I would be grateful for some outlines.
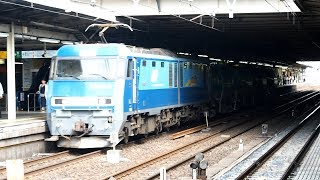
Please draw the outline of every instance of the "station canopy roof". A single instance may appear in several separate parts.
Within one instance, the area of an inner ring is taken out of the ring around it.
[[[249,1],[232,0],[105,0],[0,0],[0,32],[5,33],[9,31],[11,22],[15,24],[16,40],[16,50],[32,50],[44,48],[44,41],[47,49],[56,49],[62,45],[74,42],[93,43],[100,41],[99,32],[102,28],[94,27],[85,31],[90,24],[123,23],[133,27],[133,32],[123,26],[118,28],[110,28],[104,32],[105,39],[109,42],[117,42],[150,48],[159,47],[172,50],[176,52],[182,52],[194,55],[200,54],[221,59],[255,61],[279,61],[289,63],[304,60],[320,60],[320,1],[310,0],[255,0]],[[5,38],[0,38],[0,50],[5,50],[6,46]],[[58,42],[50,41],[50,39]]]

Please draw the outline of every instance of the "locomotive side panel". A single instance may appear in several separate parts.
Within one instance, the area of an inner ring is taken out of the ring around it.
[[[140,61],[139,73],[138,86],[137,85],[138,91],[138,110],[142,112],[147,112],[151,115],[159,114],[162,109],[170,108],[178,106],[178,88],[177,84],[174,84],[175,79],[177,79],[177,73],[178,75],[177,69],[174,69],[174,64],[177,61],[171,60],[173,61],[168,61],[161,59],[152,59],[142,58],[138,61]]]

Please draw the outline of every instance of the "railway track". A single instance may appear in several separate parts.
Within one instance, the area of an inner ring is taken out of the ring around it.
[[[61,151],[63,152],[56,153],[51,155],[36,159],[34,159],[27,161],[24,162],[24,168],[26,173],[28,173],[47,165],[53,161],[58,161],[64,158],[69,158],[73,155],[70,155],[70,151]],[[6,179],[6,168],[0,168],[0,179]]]
[[[219,132],[213,134],[196,142],[193,142],[169,152],[165,153],[153,158],[147,160],[141,163],[136,165],[117,173],[105,177],[102,179],[108,179],[112,178],[121,179],[151,179],[155,178],[159,176],[159,171],[157,170],[161,167],[159,165],[165,166],[167,170],[170,170],[193,159],[196,154],[206,152],[215,148],[248,131],[259,126],[264,123],[271,119],[266,117],[265,119],[253,124],[244,126],[241,131],[233,134],[232,133],[237,131],[242,124],[240,123],[236,125],[227,128]],[[298,103],[293,106],[288,107],[289,104],[293,104],[293,102],[287,104],[278,108],[280,112],[271,117],[273,118],[291,109],[298,104],[302,104],[315,97],[319,95],[318,93],[311,93],[307,96],[304,96],[305,99],[299,97],[300,102],[294,101]],[[230,136],[220,141],[214,143],[210,143],[210,140],[217,137],[223,133],[227,133],[231,135]],[[250,120],[244,122],[244,124],[250,121]],[[197,149],[193,152],[192,149]]]
[[[277,101],[275,105],[280,104],[285,104],[283,103],[288,102],[297,98],[302,97],[302,96],[313,92],[314,91],[308,90],[298,90],[300,91],[296,91],[288,93],[282,94],[275,98]]]
[[[185,163],[193,159],[195,155],[199,153],[203,153],[222,145],[227,142],[234,138],[259,126],[269,120],[271,118],[267,118],[260,120],[260,122],[252,122],[252,119],[249,119],[240,123],[234,124],[224,129],[209,136],[194,142],[188,144],[178,148],[172,151],[164,153],[156,157],[147,160],[143,162],[122,171],[105,177],[102,179],[108,179],[112,178],[121,179],[152,179],[158,177],[159,175],[158,169],[160,168],[159,165],[160,164],[164,165],[168,171]],[[220,137],[227,134],[229,136]],[[212,141],[215,137],[217,141]],[[243,126],[240,131],[240,126]]]
[[[273,110],[277,110],[283,108],[284,108],[286,112],[286,109],[287,111],[286,106],[288,106],[300,100],[301,101],[296,104],[298,105],[320,94],[318,93],[320,92],[314,91],[309,93],[308,93],[304,95],[289,101],[289,102],[283,104],[272,109]]]
[[[216,179],[255,179],[259,178],[266,179],[286,179],[290,174],[295,165],[307,150],[313,140],[318,134],[320,129],[319,127],[320,121],[315,118],[311,119],[310,117],[317,112],[320,107],[320,102],[313,109],[313,110],[306,115],[302,120],[297,122],[293,127],[288,127],[288,129],[284,131],[276,138],[271,139],[268,143],[263,146],[254,152],[223,175]]]
[[[171,134],[170,139],[173,140],[178,138],[183,137],[190,134],[200,131],[208,126],[204,125],[206,124],[202,125],[201,125],[191,128],[181,131],[177,132],[178,133]],[[211,126],[210,124],[209,126]]]
[[[301,100],[300,102],[296,103],[296,106],[318,95],[320,93],[315,92],[295,91],[297,92],[292,92],[295,93],[300,94],[302,93],[303,95],[297,98],[274,108],[274,110],[281,110],[281,112],[284,112],[294,107],[290,106],[290,105],[300,100]],[[187,135],[200,131],[206,128],[207,127],[204,123],[204,125],[201,125],[191,128],[172,134],[170,138],[173,140],[184,136]],[[222,121],[216,121],[218,122],[211,123],[210,122],[209,127],[215,126],[226,122]],[[305,92],[307,94],[304,94]]]
[[[133,166],[120,172],[104,177],[103,179],[108,179],[112,178],[121,179],[149,179],[158,176],[158,171],[159,167],[156,166],[159,164],[166,164],[167,169],[172,166],[172,168],[176,166],[174,162],[178,159],[182,159],[181,163],[185,162],[187,159],[194,158],[194,155],[198,153],[198,147],[202,151],[206,151],[218,146],[228,141],[234,137],[255,127],[256,127],[256,124],[247,128],[243,131],[234,135],[231,135],[227,137],[220,137],[224,132],[229,134],[231,130],[237,128],[241,125],[246,125],[251,119],[242,122],[233,124],[230,126],[228,126],[221,130],[212,134],[212,135],[206,137],[198,140],[198,141],[187,144],[177,148],[169,152],[166,152],[156,157],[147,160],[139,164]],[[212,138],[219,138],[224,140],[218,142],[212,142]],[[131,176],[136,173],[134,177]],[[143,170],[144,176],[142,173]],[[180,156],[183,155],[183,157]]]
[[[293,172],[296,167],[297,169],[297,166],[301,161],[309,150],[312,144],[316,139],[319,136],[320,130],[319,124],[315,130],[314,128],[314,130],[310,136],[310,137],[307,141],[294,159],[290,164],[288,168],[286,170],[282,177],[282,179],[286,179],[290,177],[290,176]]]
[[[208,125],[204,124],[202,125],[201,125],[187,129],[174,133],[170,135],[170,139],[172,140],[183,137],[190,134],[201,131],[202,130],[206,128],[207,128],[207,126]],[[223,119],[219,120],[215,122],[209,123],[208,128],[209,126],[209,128],[220,125],[224,123],[227,123],[227,121]]]
[[[243,133],[253,128],[258,126],[267,120],[260,121],[261,123],[252,124],[242,131],[236,132],[236,129],[242,124],[244,127],[245,125],[241,123],[245,123],[252,120],[252,119],[247,120],[242,122],[230,122],[230,124],[224,124],[225,118],[220,122],[214,122],[221,125],[226,127],[225,128],[201,140],[197,141],[197,144],[192,143],[179,148],[175,150],[175,152],[164,153],[156,159],[149,159],[148,162],[141,163],[136,166],[130,167],[131,170],[127,170],[122,172],[116,173],[110,176],[105,177],[104,179],[107,179],[111,177],[125,177],[129,172],[134,173],[137,169],[141,169],[142,166],[147,166],[146,164],[149,162],[158,162],[169,157],[174,157],[173,154],[179,154],[184,151],[187,151],[191,149],[198,149],[193,147],[197,146],[202,147],[201,152],[207,151],[222,144]],[[101,150],[82,155],[76,156],[71,157],[69,151],[62,152],[54,155],[39,159],[25,162],[25,178],[31,178],[37,175],[40,175],[49,171],[63,168],[63,167],[71,165],[83,160],[91,158],[98,155],[102,153]],[[171,164],[172,165],[167,167],[173,168],[193,158],[195,154],[199,152],[199,151],[189,154],[185,153],[185,157],[180,159],[179,163]],[[210,139],[215,137],[223,140],[216,142],[210,146]],[[153,172],[143,176],[149,178],[158,176],[158,173]],[[278,109],[284,111],[290,109],[290,107],[284,106]],[[219,137],[222,133],[231,135],[228,137]],[[0,174],[6,172],[0,169]],[[235,134],[229,133],[232,129]],[[209,145],[207,146],[201,144],[201,142]],[[67,156],[69,158],[63,158],[63,156]],[[49,161],[51,163],[45,163]],[[274,116],[281,114],[279,113]],[[122,175],[125,174],[125,176]]]
[[[88,153],[78,156],[72,157],[73,158],[64,159],[61,161],[55,161],[55,162],[48,165],[37,168],[33,170],[27,171],[25,171],[25,177],[28,178],[32,178],[32,176],[41,174],[42,173],[52,170],[55,170],[56,168],[60,168],[70,164],[75,163],[82,160],[88,158],[92,158],[90,157],[98,155],[103,152],[103,150],[99,150],[97,151],[96,151]]]
[[[68,151],[64,151],[50,155],[45,157],[24,162],[24,166],[25,176],[26,179],[32,179],[32,177],[41,175],[42,174],[52,170],[57,170],[58,168],[62,168],[66,166],[71,165],[80,161],[82,161],[86,159],[89,159],[104,153],[106,151],[104,150],[99,150],[87,153],[80,155],[76,155],[67,150]],[[6,179],[6,169],[1,167],[0,172],[0,179]],[[121,148],[133,145],[137,141],[132,141],[127,144],[122,144],[117,147]],[[153,139],[157,136],[155,134],[154,136],[150,136],[145,139]],[[157,137],[158,137],[164,134],[158,134]]]
[[[67,151],[63,151],[52,155],[37,159],[35,159],[28,161],[24,162],[24,171],[25,177],[26,179],[31,178],[36,175],[40,175],[42,173],[62,167],[68,164],[75,163],[86,158],[89,158],[100,153],[104,150],[100,150],[88,153],[81,155],[76,155],[72,154],[68,149]],[[0,179],[6,179],[6,169],[1,167],[0,172]]]

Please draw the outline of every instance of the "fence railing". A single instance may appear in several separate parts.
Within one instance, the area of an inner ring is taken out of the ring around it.
[[[7,95],[5,94],[3,94],[3,98],[1,99],[0,100],[0,110],[4,110],[7,111],[7,103],[8,105],[7,99]]]
[[[38,107],[37,107],[36,103],[37,105],[36,100],[37,102],[37,93],[29,93],[27,96],[27,109],[29,113],[30,109],[33,109],[33,111],[36,111]],[[31,106],[30,108],[30,98],[32,98],[33,104],[32,108]]]
[[[30,112],[30,110],[37,111],[35,110],[40,109],[40,107],[38,103],[38,94],[36,93],[29,93],[27,96],[27,111]],[[2,99],[0,99],[0,110],[4,111],[8,111],[8,101],[7,94],[4,94]],[[23,107],[23,106],[20,104],[25,100],[20,97],[20,99],[16,97],[16,102],[17,110],[18,110]],[[19,95],[24,97],[24,94]]]

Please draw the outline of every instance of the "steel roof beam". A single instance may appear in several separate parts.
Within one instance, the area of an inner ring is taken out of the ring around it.
[[[21,34],[31,36],[47,38],[63,40],[74,41],[78,41],[73,34],[56,32],[44,30],[38,29],[36,29],[32,27],[27,27],[27,32],[25,32],[23,26],[21,26],[15,25],[15,34]],[[10,25],[8,24],[0,24],[0,32],[10,32]]]
[[[106,8],[113,11],[121,14],[125,14],[129,16],[135,16],[158,15],[184,15],[213,14],[229,14],[230,8],[226,0],[195,0],[191,1],[187,0],[141,0],[135,3],[133,1],[125,0],[97,0],[97,4],[102,8]],[[286,0],[289,8],[284,4],[279,2],[279,0],[267,0],[270,3],[266,3],[266,0],[248,0],[246,1],[237,1],[232,9],[234,14],[253,13],[268,13],[291,12],[301,12],[297,5],[295,4],[293,0]],[[161,1],[161,6],[158,5]],[[86,1],[84,0],[78,0],[81,1]]]
[[[294,0],[294,1],[302,12],[305,12],[305,9],[302,2],[299,0]]]
[[[161,11],[160,0],[156,0],[157,5],[158,9],[159,14]]]
[[[103,8],[99,6],[95,3],[93,3],[90,1],[60,0],[53,0],[55,1],[49,0],[23,0],[31,3],[31,6],[35,6],[35,4],[36,4],[49,7],[54,8],[65,10],[65,12],[74,12],[90,16],[96,17],[97,19],[101,19],[113,22],[117,22],[116,17],[114,13],[110,11],[107,10],[107,8]]]

